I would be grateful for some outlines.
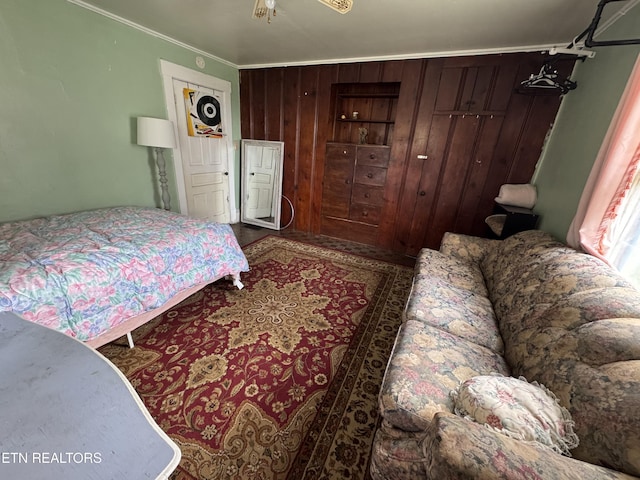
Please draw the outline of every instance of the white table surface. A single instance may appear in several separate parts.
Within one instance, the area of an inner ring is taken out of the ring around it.
[[[13,313],[0,313],[0,479],[63,479],[67,480],[116,479],[164,479],[177,467],[181,456],[179,448],[157,425],[124,375],[109,361],[98,352],[71,337],[25,320]]]

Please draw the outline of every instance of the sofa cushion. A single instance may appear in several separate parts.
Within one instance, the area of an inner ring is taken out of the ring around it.
[[[451,393],[455,404],[455,412],[469,419],[488,426],[511,437],[548,447],[561,454],[570,455],[570,450],[578,446],[578,438],[573,431],[573,424],[569,412],[559,404],[554,394],[536,382],[528,383],[524,377],[517,378],[494,375],[487,375],[470,378]]]
[[[472,263],[478,264],[492,248],[501,244],[502,242],[498,240],[487,239],[479,237],[450,232],[446,232],[443,236],[439,251],[445,255]]]
[[[426,477],[423,446],[424,432],[406,432],[392,428],[384,421],[376,433],[371,455],[370,466],[371,476],[375,479],[418,479]]]
[[[505,275],[511,276],[515,272],[519,272],[526,271],[526,268],[522,269],[519,260],[525,253],[529,256],[534,257],[551,249],[562,247],[568,248],[547,233],[537,230],[532,230],[518,233],[491,245],[479,261],[487,287],[490,292],[495,289],[494,283],[503,281]]]
[[[405,319],[418,321],[442,329],[471,342],[488,348],[496,353],[503,354],[504,348],[502,338],[499,332],[492,305],[488,298],[477,294],[470,290],[451,285],[445,280],[435,277],[416,276],[405,310]]]
[[[529,354],[521,369],[528,377],[544,384],[556,394],[560,401],[570,412],[575,423],[575,431],[580,439],[580,444],[572,453],[575,458],[606,466],[633,475],[640,476],[640,318],[612,318],[592,322],[570,329],[553,326],[527,332],[527,341],[518,345]]]
[[[575,252],[548,252],[532,261],[525,255],[522,259],[522,263],[529,266],[529,270],[506,280],[511,286],[509,292],[500,297],[492,292],[491,296],[500,330],[506,343],[510,344],[515,341],[519,332],[529,329],[534,319],[544,319],[546,315],[545,310],[563,299],[576,293],[593,291],[597,289],[630,288],[629,283],[598,259],[589,255]]]
[[[489,296],[486,288],[483,275],[478,262],[469,261],[452,256],[444,254],[438,251],[429,249],[422,249],[419,253],[416,259],[415,270],[415,278],[419,279],[417,283],[422,283],[423,279],[436,278],[441,280],[447,284],[455,287],[467,290],[482,296]]]
[[[439,411],[453,412],[453,402],[448,394],[462,382],[474,376],[495,372],[508,375],[509,371],[504,359],[499,355],[486,348],[419,321],[408,320],[401,327],[385,374],[380,395],[380,411],[385,420],[392,426],[407,431],[420,431],[427,427],[435,413]]]
[[[590,327],[583,332],[606,331],[608,335],[618,335],[614,342],[610,337],[606,341],[598,335],[581,335],[582,341],[590,346],[581,349],[582,361],[591,364],[608,363],[622,359],[626,356],[637,356],[640,342],[634,345],[629,343],[634,341],[633,336],[627,334],[633,330],[625,326],[623,331],[615,330],[610,319],[640,318],[640,296],[634,288],[624,287],[598,288],[572,294],[560,299],[550,306],[545,304],[543,308],[529,310],[518,325],[511,326],[510,330],[519,332],[517,336],[509,335],[512,339],[506,350],[506,357],[514,375],[532,375],[536,366],[543,370],[545,366],[536,355],[547,355],[546,349],[548,344],[538,345],[533,338],[549,328],[559,328],[570,331],[574,331],[584,325],[595,322],[594,327]]]
[[[424,443],[427,479],[450,480],[499,479],[511,480],[534,479],[592,480],[632,479],[625,474],[563,456],[535,444],[526,443],[490,430],[483,426],[460,417],[444,413],[438,413],[429,428]]]

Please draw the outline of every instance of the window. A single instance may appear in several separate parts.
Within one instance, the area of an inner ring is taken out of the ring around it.
[[[613,221],[608,231],[611,246],[604,256],[610,264],[615,267],[640,290],[640,172],[636,163],[636,169],[629,188],[621,202],[618,215]]]
[[[640,88],[640,56],[637,61],[597,157],[584,190],[574,219],[567,235],[567,241],[571,246],[582,249],[600,258],[616,268],[640,290]]]

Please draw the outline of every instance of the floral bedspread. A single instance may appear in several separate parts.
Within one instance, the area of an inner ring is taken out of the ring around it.
[[[83,341],[89,340],[131,317],[159,307],[180,291],[196,285],[248,270],[248,263],[229,225],[203,221],[158,209],[135,207],[117,207],[10,223],[0,224],[0,311],[14,311],[27,319],[55,329]]]

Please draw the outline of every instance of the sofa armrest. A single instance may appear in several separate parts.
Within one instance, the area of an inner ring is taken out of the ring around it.
[[[616,471],[567,457],[554,452],[550,448],[512,438],[489,429],[484,426],[449,413],[442,412],[436,414],[428,430],[424,445],[428,478],[444,480],[481,479],[502,479],[513,480],[526,478],[549,479],[556,478],[581,480],[624,479],[636,478]]]
[[[446,232],[443,237],[439,251],[446,255],[450,255],[459,259],[474,263],[478,263],[493,246],[500,243],[500,241],[450,232]]]

